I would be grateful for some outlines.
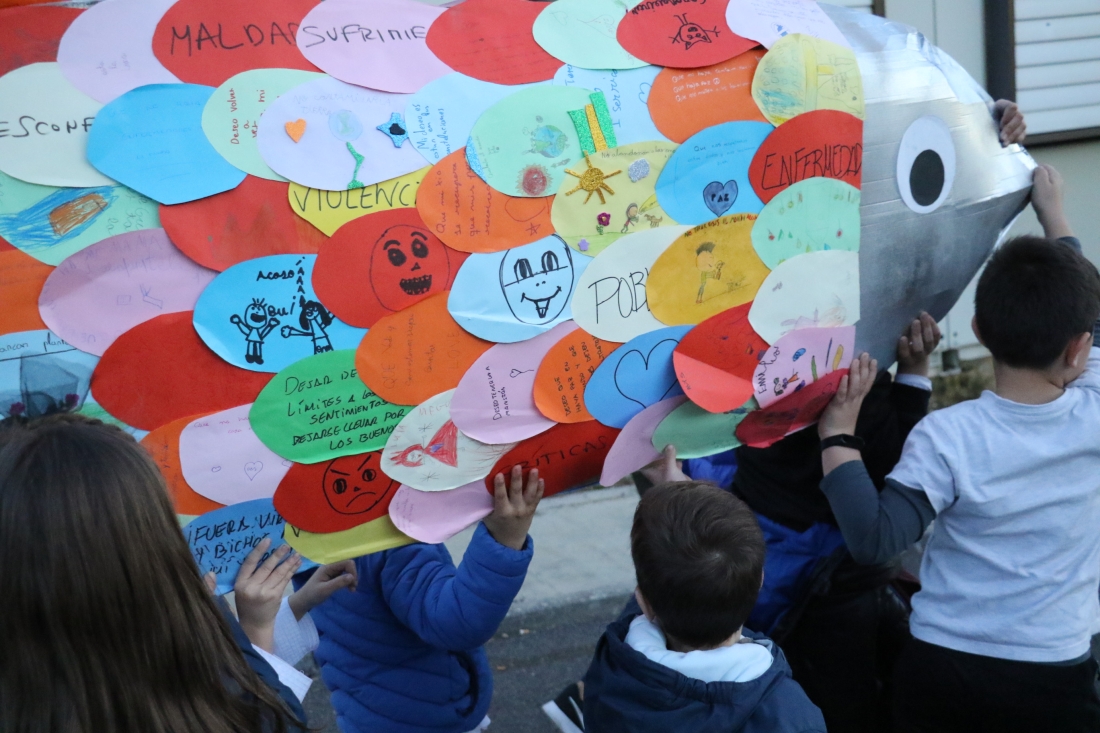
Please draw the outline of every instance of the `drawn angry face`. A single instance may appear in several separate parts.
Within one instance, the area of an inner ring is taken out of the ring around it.
[[[323,480],[323,491],[329,506],[338,513],[348,515],[363,514],[376,507],[380,502],[397,489],[400,484],[386,476],[378,467],[379,453],[369,453],[362,455],[348,456],[334,460],[326,468]]]
[[[695,43],[712,43],[711,35],[716,37],[719,33],[717,28],[708,30],[696,23],[688,21],[685,13],[684,15],[675,16],[681,25],[677,33],[672,39],[673,43],[683,43],[685,46],[685,50],[689,50]]]
[[[397,311],[409,306],[432,292],[433,286],[438,290],[446,287],[450,272],[449,259],[444,246],[423,228],[411,225],[401,224],[387,229],[377,241],[372,253],[371,272],[371,283],[380,302],[387,309]]]
[[[570,300],[574,280],[573,263],[569,248],[556,235],[522,247],[507,250],[501,262],[500,282],[511,312],[521,322],[538,325],[550,323],[560,315]]]

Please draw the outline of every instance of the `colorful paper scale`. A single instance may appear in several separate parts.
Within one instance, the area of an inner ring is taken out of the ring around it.
[[[84,10],[51,7],[0,10],[0,417],[35,413],[39,402],[99,415],[136,433],[160,467],[197,561],[230,588],[245,544],[266,536],[322,563],[421,542],[443,542],[493,511],[492,477],[517,465],[539,469],[548,496],[598,482],[617,483],[674,444],[681,458],[708,456],[741,445],[765,447],[818,420],[858,351],[886,355],[874,339],[911,319],[914,304],[942,316],[993,244],[966,222],[993,230],[1003,191],[1019,184],[1018,213],[1030,173],[1013,171],[1025,154],[997,143],[984,101],[936,48],[907,46],[896,27],[870,15],[851,21],[849,11],[806,0],[653,1],[397,0],[108,0]],[[904,190],[924,146],[938,146],[939,186],[933,191]],[[863,43],[900,49],[892,65],[921,65],[920,84],[903,84]],[[213,542],[208,528],[244,516],[254,532]],[[57,367],[56,385],[37,385],[28,362]],[[865,146],[873,190],[861,191]],[[910,86],[936,101],[912,99]]]

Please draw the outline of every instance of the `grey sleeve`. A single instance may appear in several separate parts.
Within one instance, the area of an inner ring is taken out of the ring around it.
[[[851,461],[840,465],[825,477],[820,485],[831,506],[851,555],[859,564],[875,564],[887,562],[921,538],[925,529],[935,517],[935,512],[925,493],[887,478],[883,492],[878,492],[862,461]]]
[[[1058,241],[1074,249],[1081,254],[1082,251],[1082,246],[1079,239],[1073,236],[1059,238]]]

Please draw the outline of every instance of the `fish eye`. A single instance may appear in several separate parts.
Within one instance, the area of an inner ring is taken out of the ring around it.
[[[336,480],[333,484],[333,490],[335,494],[339,495],[345,493],[347,487],[347,483],[345,479],[341,478]]]
[[[548,251],[543,253],[541,260],[542,269],[544,273],[553,271],[558,269],[558,259],[555,253]]]
[[[411,249],[414,256],[418,258],[425,258],[428,254],[428,248],[426,242],[415,238],[412,241]]]
[[[363,471],[361,475],[363,480],[368,483],[373,482],[377,477],[377,473],[374,469],[368,468]]]
[[[898,186],[902,199],[911,210],[917,213],[929,213],[940,207],[950,194],[956,171],[956,152],[950,129],[944,121],[937,117],[929,115],[921,117],[911,123],[902,138],[897,160],[896,173]]]

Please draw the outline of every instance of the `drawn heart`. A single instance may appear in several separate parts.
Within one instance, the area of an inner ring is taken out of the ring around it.
[[[244,471],[249,480],[252,481],[258,473],[262,471],[263,467],[263,463],[260,461],[246,463],[244,466]]]
[[[703,196],[706,206],[717,216],[721,216],[732,207],[738,196],[738,185],[736,181],[731,180],[724,183],[714,181],[706,185],[703,191]]]
[[[298,143],[304,134],[307,125],[306,120],[300,118],[292,122],[285,123],[285,129],[287,133],[294,142]]]
[[[614,374],[616,387],[622,396],[644,408],[669,397],[684,394],[676,379],[672,360],[673,352],[679,343],[678,339],[665,339],[655,344],[646,355],[636,348],[625,353],[616,365]]]

